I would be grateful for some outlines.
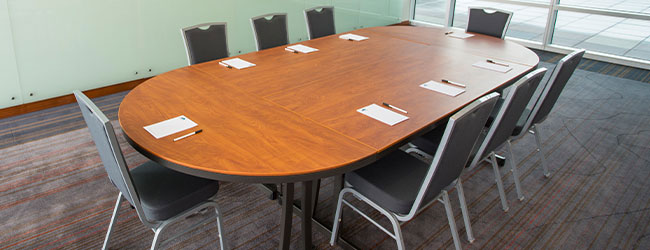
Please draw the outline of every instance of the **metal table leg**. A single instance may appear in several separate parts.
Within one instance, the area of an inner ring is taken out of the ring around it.
[[[280,249],[287,250],[289,249],[291,240],[291,231],[292,223],[293,207],[294,187],[294,183],[287,183],[282,185],[283,196],[282,199],[282,207],[281,224],[280,226],[281,230]]]

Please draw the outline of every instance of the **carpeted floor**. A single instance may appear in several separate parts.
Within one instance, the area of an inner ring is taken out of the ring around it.
[[[530,135],[515,143],[514,148],[526,197],[525,201],[517,201],[510,173],[504,170],[506,188],[511,210],[505,214],[501,209],[491,169],[487,168],[465,175],[463,179],[476,241],[471,244],[463,240],[463,247],[468,249],[521,248],[546,249],[650,249],[650,107],[650,83],[577,69],[550,116],[539,129],[553,173],[549,179],[543,178],[539,159],[534,153],[534,139]],[[0,249],[84,249],[101,247],[117,192],[108,181],[93,143],[74,104],[36,113],[0,120]],[[268,200],[265,194],[252,185],[236,183],[223,183],[217,199],[225,218],[226,237],[231,247],[237,249],[272,249],[278,246],[280,210],[277,202]],[[434,204],[402,227],[408,249],[454,248],[442,204]],[[344,212],[342,234],[363,249],[394,249],[394,240],[347,208]],[[145,228],[132,210],[128,209],[120,218],[110,248],[144,249],[148,247],[154,234]],[[212,221],[176,239],[168,247],[175,249],[216,248],[216,223]],[[330,221],[334,211],[330,178],[323,181],[316,217]],[[125,93],[94,99],[114,121],[118,106]],[[127,161],[132,167],[147,160],[124,142],[119,126],[115,123]],[[455,191],[450,192],[460,236],[466,238]],[[328,235],[313,233],[317,249],[327,249]],[[294,217],[293,245],[297,245],[300,219]],[[388,222],[376,211],[370,214],[386,226]],[[189,224],[202,216],[197,216],[180,223]],[[550,63],[543,62],[540,67],[553,67]]]

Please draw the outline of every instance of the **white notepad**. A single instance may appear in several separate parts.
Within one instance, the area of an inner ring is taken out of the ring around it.
[[[454,32],[447,35],[450,37],[456,38],[463,39],[475,36],[473,34],[465,33],[460,33]]]
[[[237,69],[242,69],[250,67],[256,66],[255,64],[248,62],[239,58],[232,58],[234,59],[225,60],[220,62],[220,64],[224,65],[223,64],[233,67]]]
[[[197,126],[197,124],[188,118],[183,115],[173,118],[160,122],[150,125],[144,127],[149,133],[157,139],[188,129]]]
[[[408,117],[384,108],[376,104],[371,104],[371,105],[358,109],[357,112],[358,112],[375,119],[391,126],[401,122],[408,119]]]
[[[300,52],[303,53],[309,53],[314,52],[319,50],[317,49],[303,45],[299,44],[296,45],[290,46],[287,47],[287,49]]]
[[[503,73],[505,73],[513,69],[510,67],[499,65],[493,63],[489,63],[485,61],[479,61],[481,62],[474,63],[472,66],[478,67]]]
[[[341,35],[338,37],[345,40],[349,40],[360,41],[368,39],[368,37],[361,36],[349,33],[347,34]]]
[[[432,80],[427,82],[420,85],[420,87],[434,91],[454,97],[457,96],[462,93],[465,92],[465,89],[448,84],[437,82]]]

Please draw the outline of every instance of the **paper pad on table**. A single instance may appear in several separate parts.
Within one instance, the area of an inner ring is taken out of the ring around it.
[[[234,58],[232,59],[226,60],[219,62],[228,65],[237,69],[242,69],[254,66],[256,66],[255,64],[248,62],[239,58]]]
[[[361,36],[349,33],[347,34],[341,35],[338,37],[342,39],[349,40],[360,41],[368,39],[368,37]]]
[[[359,109],[356,111],[358,112],[375,119],[391,126],[408,119],[408,117],[384,108],[380,106],[375,104],[370,105]]]
[[[434,91],[454,97],[466,91],[465,90],[465,89],[453,86],[449,84],[446,84],[434,81],[429,81],[427,82],[422,84],[419,86],[433,91]]]
[[[475,36],[473,34],[465,33],[457,33],[453,32],[455,33],[451,33],[447,36],[461,39],[463,39]]]
[[[182,115],[177,117],[173,118],[160,122],[150,125],[144,127],[149,133],[157,139],[188,129],[197,126],[197,124],[185,116]]]
[[[303,53],[309,53],[313,52],[318,51],[318,49],[312,48],[304,45],[298,44],[296,45],[286,47],[291,50],[297,51]]]
[[[493,63],[489,63],[485,61],[479,61],[481,62],[474,63],[472,66],[478,67],[503,73],[505,73],[513,69],[510,67],[499,65]]]

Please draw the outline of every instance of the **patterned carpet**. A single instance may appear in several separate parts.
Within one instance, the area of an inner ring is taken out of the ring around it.
[[[491,169],[487,168],[465,175],[463,179],[476,241],[471,244],[463,240],[463,247],[469,249],[507,249],[512,248],[535,249],[650,249],[650,113],[650,87],[646,77],[643,82],[578,69],[563,93],[550,117],[539,128],[551,169],[551,178],[543,178],[539,159],[534,153],[534,138],[528,135],[513,145],[526,197],[524,201],[517,201],[510,172],[503,171],[511,211],[504,213],[501,209]],[[16,117],[0,120],[0,249],[77,249],[100,248],[107,228],[117,191],[108,181],[93,143],[74,104]],[[225,218],[226,238],[233,249],[273,249],[278,247],[280,206],[251,184],[223,183],[217,199]],[[402,227],[408,249],[452,249],[453,245],[443,206],[435,203]],[[342,235],[363,249],[395,249],[394,240],[347,208],[344,212]],[[115,249],[147,249],[154,235],[143,226],[131,208],[121,215],[110,246]],[[168,247],[174,249],[216,249],[216,222],[212,221],[172,241]],[[316,217],[330,221],[334,211],[330,179],[325,179],[322,186]],[[115,120],[118,106],[126,92],[94,99],[111,119]],[[135,166],[147,160],[125,143],[118,128],[118,135],[129,166]],[[455,190],[450,195],[461,237],[466,238]],[[316,249],[328,249],[328,235],[313,233]],[[293,244],[297,246],[300,219],[294,217]],[[190,217],[172,229],[177,229],[206,215]],[[370,215],[385,225],[389,222],[376,211]],[[541,63],[541,67],[553,67],[548,63]],[[173,230],[163,236],[173,235]]]

